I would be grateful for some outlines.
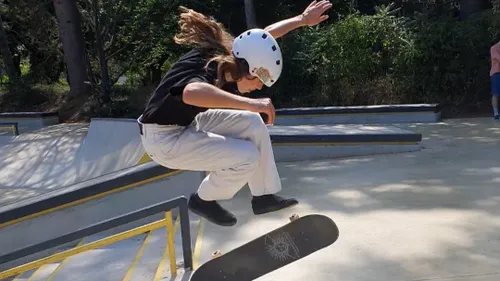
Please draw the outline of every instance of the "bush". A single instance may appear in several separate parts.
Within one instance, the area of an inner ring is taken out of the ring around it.
[[[279,39],[284,58],[283,74],[274,87],[258,92],[253,96],[271,95],[277,107],[296,107],[337,105],[341,106],[358,105],[413,103],[440,103],[456,114],[470,106],[475,107],[483,103],[490,107],[490,82],[489,78],[490,60],[489,47],[500,40],[500,0],[493,0],[493,9],[484,11],[462,21],[457,17],[455,1],[450,2],[448,7],[434,7],[432,3],[414,2],[402,5],[404,10],[399,17],[392,6],[378,8],[373,16],[354,13],[347,15],[339,15],[340,11],[350,11],[350,1],[343,3],[327,22],[316,27],[302,28]],[[129,79],[124,84],[115,86],[109,104],[103,106],[94,95],[81,112],[87,119],[94,116],[111,117],[137,117],[141,112],[147,99],[157,85],[150,82],[158,78],[159,70],[149,65],[139,64],[130,69],[126,75]],[[52,101],[57,101],[59,86],[36,87],[31,83],[21,83],[2,90],[9,93],[0,96],[0,103],[5,110],[27,110],[43,108]],[[271,9],[263,4],[257,8],[259,14],[267,19],[275,18],[278,10],[280,18],[295,14],[300,11],[292,11],[297,1],[287,0]],[[161,46],[150,54],[144,53],[145,57],[163,58],[163,52],[169,53],[161,68],[163,74],[183,50],[177,46],[165,49]],[[235,28],[233,17],[228,15],[226,20],[230,21],[233,29],[241,29],[245,22],[240,21]]]
[[[404,60],[402,53],[412,51],[408,39],[409,35],[404,26],[404,19],[392,16],[390,8],[380,9],[374,16],[363,16],[358,13],[346,16],[335,24],[325,27],[312,28],[303,32],[288,41],[283,41],[283,47],[285,54],[285,70],[276,92],[281,106],[286,104],[285,100],[298,106],[339,105],[350,105],[392,103],[403,102],[399,99],[394,86],[395,81],[392,76],[393,66],[397,60]],[[286,92],[286,99],[281,93]]]
[[[480,13],[465,21],[461,21],[448,15],[430,18],[423,15],[414,18],[396,17],[390,7],[382,7],[373,15],[352,14],[327,27],[312,28],[298,33],[281,43],[285,54],[285,67],[283,75],[273,93],[276,97],[278,107],[288,106],[357,105],[410,103],[441,103],[456,112],[471,105],[474,106],[490,100],[489,88],[490,46],[500,39],[500,20],[494,16],[491,10]]]
[[[0,111],[6,112],[27,111],[38,111],[53,110],[52,105],[57,103],[70,88],[67,84],[58,82],[50,85],[42,84],[31,84],[22,80],[19,83],[2,85],[0,92]]]
[[[395,73],[400,91],[404,92],[408,102],[439,102],[456,112],[470,105],[475,105],[485,101],[489,101],[490,95],[490,83],[489,79],[490,61],[489,51],[492,44],[498,40],[498,33],[499,22],[489,10],[465,21],[460,21],[450,17],[442,17],[436,20],[418,19],[408,26],[412,36],[413,54],[397,65]]]

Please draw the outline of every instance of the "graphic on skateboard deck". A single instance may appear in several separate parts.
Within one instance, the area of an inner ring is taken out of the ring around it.
[[[213,252],[213,258],[202,265],[192,273],[190,281],[216,281],[220,280],[229,281],[248,281],[256,279],[271,272],[294,262],[330,245],[334,243],[339,237],[339,231],[337,226],[333,220],[328,217],[323,215],[314,214],[305,216],[300,218],[296,215],[290,217],[291,222],[259,237],[245,244],[226,253],[222,253],[219,251]]]

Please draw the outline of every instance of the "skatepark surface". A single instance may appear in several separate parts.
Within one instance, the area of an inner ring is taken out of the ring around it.
[[[439,123],[419,124],[390,124],[397,127],[423,134],[422,150],[415,152],[354,157],[331,160],[277,163],[283,185],[282,196],[298,198],[300,204],[293,208],[270,214],[256,216],[251,213],[249,188],[243,188],[233,200],[221,202],[239,218],[236,226],[221,227],[202,220],[193,233],[195,266],[210,260],[212,252],[219,250],[224,253],[288,222],[290,216],[296,214],[304,216],[311,213],[319,213],[331,217],[338,225],[340,232],[339,240],[331,246],[256,280],[263,281],[279,280],[352,281],[425,281],[491,281],[500,279],[500,135],[500,124],[489,118],[447,119]],[[80,278],[70,280],[123,280],[112,270],[118,270],[119,259],[127,256],[132,260],[138,242],[128,242],[134,246],[121,247],[117,244],[105,251],[94,251],[92,255],[78,254],[66,263],[67,271]],[[63,155],[78,155],[80,140],[79,127],[75,125],[72,137],[60,138],[56,146],[47,141],[47,147],[59,148],[59,152],[46,153],[32,161],[52,161],[64,166]],[[0,185],[6,190],[20,182],[27,187],[54,189],[58,170],[44,172],[44,178],[24,183],[22,178],[8,177],[3,169]],[[142,151],[131,149],[130,155],[115,155],[104,165],[109,172],[121,169],[116,159],[129,159],[127,166],[137,161]],[[93,171],[82,165],[67,182],[94,176]],[[145,269],[138,266],[135,271],[142,275],[129,280],[149,280],[142,276]],[[187,281],[186,276],[179,275],[174,279]],[[94,261],[90,268],[79,264]],[[33,152],[23,158],[32,157],[37,153]],[[20,157],[18,153],[12,153],[10,157]],[[114,254],[109,253],[116,249],[123,250]],[[6,202],[15,199],[3,197]],[[85,279],[91,272],[93,278]],[[93,154],[85,154],[87,160]],[[25,140],[28,149],[30,140]],[[106,265],[114,261],[113,267]],[[22,192],[30,192],[26,187]]]
[[[128,168],[137,164],[145,153],[139,138],[137,136],[137,126],[130,120],[116,122],[114,119],[96,119],[90,124],[62,124],[48,127],[29,133],[13,137],[7,136],[0,136],[0,194],[0,206],[14,203],[26,199],[34,197],[65,187]]]
[[[399,125],[424,134],[423,151],[417,152],[333,160],[280,164],[279,169],[283,183],[283,195],[296,197],[301,203],[292,209],[272,214],[257,216],[251,214],[249,189],[243,189],[234,200],[222,203],[225,207],[234,212],[239,221],[235,227],[227,228],[206,223],[201,248],[200,263],[209,259],[212,252],[218,250],[225,252],[288,222],[288,217],[295,213],[301,215],[318,213],[329,216],[339,225],[340,237],[336,244],[256,280],[262,281],[281,280],[349,281],[412,280],[492,281],[500,278],[500,185],[500,124],[488,119],[457,119],[434,124]]]

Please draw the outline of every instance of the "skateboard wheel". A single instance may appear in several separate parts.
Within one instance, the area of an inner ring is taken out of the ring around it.
[[[212,253],[212,259],[220,257],[222,255],[221,251],[218,250]]]
[[[289,221],[293,221],[292,222],[300,217],[296,214],[293,214],[289,219],[291,220]]]

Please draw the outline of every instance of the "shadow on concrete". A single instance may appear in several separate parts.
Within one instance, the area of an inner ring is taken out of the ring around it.
[[[72,183],[71,179],[65,178],[65,172],[70,166],[74,156],[77,152],[81,142],[86,134],[86,126],[81,124],[67,124],[63,125],[58,125],[28,134],[23,134],[16,137],[0,137],[1,152],[0,159],[0,193],[2,194],[0,198],[0,205],[5,205],[29,197],[35,196],[65,185]]]
[[[142,147],[139,134],[132,135],[138,131],[135,122],[117,122],[111,119],[109,125],[102,122],[92,123],[89,129],[89,124],[62,124],[45,128],[32,133],[23,134],[16,137],[0,138],[0,148],[3,152],[0,156],[0,189],[4,192],[0,197],[0,206],[17,202],[78,183],[90,180],[135,166],[143,154]]]

